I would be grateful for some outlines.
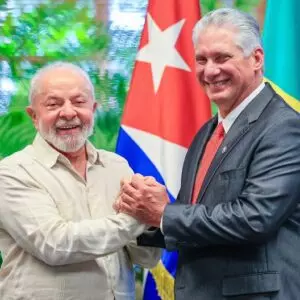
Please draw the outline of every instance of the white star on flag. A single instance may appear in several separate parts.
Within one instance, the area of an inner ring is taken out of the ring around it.
[[[155,93],[157,93],[164,71],[167,66],[176,68],[191,72],[190,68],[179,53],[175,47],[178,38],[184,24],[185,20],[183,19],[176,23],[170,26],[166,29],[162,31],[157,25],[149,13],[148,12],[147,17],[149,43],[146,45],[138,52],[136,60],[138,61],[150,63],[151,65],[152,76],[153,80]]]

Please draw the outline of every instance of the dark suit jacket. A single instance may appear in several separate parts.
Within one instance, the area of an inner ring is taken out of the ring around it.
[[[158,229],[139,238],[139,244],[165,247],[169,250],[178,250],[179,255],[175,286],[176,299],[223,300],[264,300],[268,299],[293,300],[300,299],[300,119],[300,115],[289,107],[274,91],[267,83],[265,87],[260,93],[243,111],[236,120],[225,137],[209,169],[198,197],[198,205],[190,205],[190,201],[197,168],[207,142],[217,123],[216,117],[203,126],[195,138],[188,152],[184,163],[180,193],[175,203],[167,206],[163,216],[163,225],[164,237]]]

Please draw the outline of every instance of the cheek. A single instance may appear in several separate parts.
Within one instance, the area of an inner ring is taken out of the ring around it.
[[[241,88],[245,88],[243,87],[246,81],[248,81],[247,79],[247,75],[245,74],[249,71],[245,70],[244,73],[239,70],[235,72],[233,76],[233,82],[237,89],[240,87]]]
[[[82,122],[86,124],[91,124],[93,120],[94,116],[92,111],[88,110],[88,111],[83,110],[85,111],[78,112],[78,116],[81,121]]]
[[[196,74],[200,74],[202,72],[203,68],[204,67],[199,64],[197,63],[196,62],[195,67]]]
[[[57,118],[56,114],[50,114],[46,116],[44,116],[38,119],[38,124],[37,124],[39,127],[42,126],[44,130],[45,128],[46,130],[50,128],[54,127],[57,120]]]
[[[201,82],[201,80],[203,77],[204,70],[203,66],[197,65],[196,63],[195,71],[197,79]]]

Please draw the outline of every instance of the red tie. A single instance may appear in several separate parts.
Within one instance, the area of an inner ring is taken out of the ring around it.
[[[202,185],[207,171],[216,153],[224,138],[224,134],[225,132],[223,127],[222,122],[220,122],[213,133],[207,144],[198,169],[197,176],[195,181],[192,199],[192,204],[195,204],[197,201],[198,195],[200,191]]]

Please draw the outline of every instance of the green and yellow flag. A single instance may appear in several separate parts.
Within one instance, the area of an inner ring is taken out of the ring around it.
[[[268,0],[267,2],[265,20],[263,32],[263,41],[265,52],[265,79],[271,83],[276,91],[296,110],[300,113],[300,62],[299,58],[300,48],[300,22],[299,18],[300,6],[300,0]]]

